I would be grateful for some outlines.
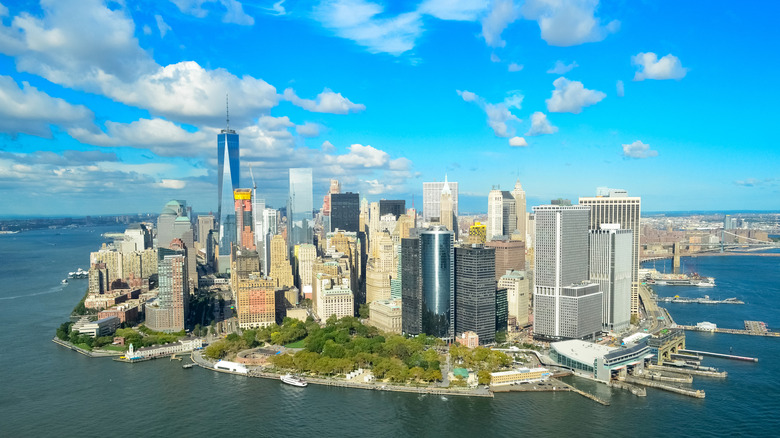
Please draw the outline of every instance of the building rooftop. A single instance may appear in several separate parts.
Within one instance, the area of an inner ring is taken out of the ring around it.
[[[557,352],[577,361],[586,364],[593,364],[596,359],[605,355],[616,349],[616,348],[584,341],[580,340],[567,340],[565,341],[555,342],[550,344]]]

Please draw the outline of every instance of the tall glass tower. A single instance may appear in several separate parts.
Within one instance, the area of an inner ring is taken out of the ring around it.
[[[313,243],[312,225],[313,219],[313,193],[312,168],[291,168],[289,171],[289,193],[288,208],[287,212],[288,216],[288,244],[291,249],[294,245],[306,243]]]
[[[433,226],[420,233],[420,254],[422,301],[422,333],[445,339],[454,339],[455,312],[454,275],[454,233],[442,226]]]
[[[231,233],[227,233],[223,226],[224,225],[222,213],[223,201],[223,191],[224,173],[226,165],[225,160],[225,155],[227,154],[231,184],[231,193],[240,187],[240,169],[239,146],[239,137],[237,133],[229,128],[229,114],[228,116],[226,129],[221,130],[217,137],[218,178],[218,209],[217,218],[220,229],[220,249],[219,253],[223,255],[230,253],[230,244],[235,241],[236,236],[235,232]],[[233,206],[232,198],[227,211],[231,211]]]

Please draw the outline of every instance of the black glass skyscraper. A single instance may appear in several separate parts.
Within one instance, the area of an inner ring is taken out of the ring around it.
[[[223,185],[225,165],[225,155],[227,152],[229,169],[231,180],[231,193],[236,189],[240,187],[240,170],[239,147],[239,135],[228,127],[220,132],[217,139],[218,171],[218,211],[217,218],[219,225],[223,230],[220,240],[220,254],[229,254],[230,250],[230,245],[223,242],[223,236],[227,234],[223,227],[222,205],[223,199]],[[227,211],[232,211],[232,207],[233,201],[231,196],[230,206]]]
[[[420,239],[416,237],[414,238],[403,238],[401,242],[401,269],[402,273],[401,277],[402,289],[402,330],[405,334],[412,335],[417,335],[422,333],[422,296],[420,272]]]
[[[475,245],[455,248],[455,269],[456,333],[471,331],[477,333],[481,344],[493,342],[495,338],[496,326],[496,291],[495,268],[495,249]]]
[[[330,217],[331,225],[331,232],[337,229],[351,232],[355,232],[359,231],[359,225],[360,205],[359,194],[348,192],[340,194],[331,194],[331,213]]]
[[[420,253],[422,304],[422,333],[446,339],[454,339],[454,298],[454,241],[453,233],[442,226],[434,226],[420,232]]]
[[[379,212],[381,217],[387,214],[393,214],[397,220],[399,216],[406,213],[405,206],[405,200],[387,200],[383,199],[379,201]]]

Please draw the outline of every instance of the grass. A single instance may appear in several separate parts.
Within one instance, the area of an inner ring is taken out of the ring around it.
[[[92,347],[84,343],[79,343],[81,344],[75,344],[75,346],[83,349],[88,351],[92,351]]]
[[[286,348],[304,348],[304,341],[302,338],[301,340],[285,345]]]
[[[124,352],[126,348],[125,346],[119,345],[112,345],[108,344],[110,345],[105,345],[100,349],[107,350]]]

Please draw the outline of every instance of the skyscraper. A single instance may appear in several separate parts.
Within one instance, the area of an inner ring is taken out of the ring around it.
[[[193,291],[198,282],[197,266],[194,245],[194,233],[191,220],[187,215],[188,211],[186,201],[180,200],[174,200],[167,202],[162,212],[158,217],[157,224],[157,242],[158,248],[166,249],[170,247],[171,242],[176,239],[180,239],[185,245],[191,256],[187,258],[189,279],[188,283]]]
[[[453,210],[453,203],[452,192],[445,176],[445,182],[440,197],[440,223],[449,230],[453,231],[454,234],[457,238],[457,231],[455,225],[458,223]]]
[[[589,276],[591,281],[598,283],[603,294],[603,310],[602,323],[604,331],[612,331],[619,332],[628,328],[630,324],[631,292],[631,274],[632,230],[621,230],[619,224],[602,224],[599,230],[591,230],[589,238]]]
[[[598,188],[596,197],[579,197],[579,204],[590,207],[589,230],[598,230],[601,224],[619,224],[621,229],[632,231],[633,240],[632,245],[632,258],[631,315],[639,315],[639,300],[638,296],[639,280],[638,274],[640,251],[640,233],[641,197],[628,197],[626,190],[602,188]]]
[[[441,216],[440,211],[441,194],[445,184],[444,182],[423,182],[423,222],[430,222],[434,217],[438,222]],[[452,211],[455,216],[459,216],[458,203],[458,183],[450,181],[447,183],[452,193],[452,203],[453,201]],[[445,175],[445,180],[447,179]]]
[[[485,244],[486,247],[495,249],[495,278],[497,282],[508,271],[525,271],[525,246],[522,241],[512,240],[493,240]]]
[[[254,226],[252,206],[252,189],[235,189],[233,196],[234,200],[236,223],[236,242],[242,248],[250,249],[254,250],[256,247],[254,233]]]
[[[454,309],[454,237],[452,232],[441,226],[433,226],[420,232],[420,254],[422,301],[422,333],[445,339],[454,339]]]
[[[359,194],[348,192],[341,194],[330,194],[330,220],[331,232],[337,229],[345,231],[354,232],[359,231],[359,225],[360,205]]]
[[[190,288],[188,281],[186,247],[180,239],[174,239],[170,247],[176,249],[158,248],[158,261],[159,291],[157,299],[154,303],[146,305],[146,325],[151,329],[156,331],[173,332],[184,330],[188,309]]]
[[[602,295],[597,284],[588,282],[588,226],[589,208],[582,206],[563,206],[548,205],[534,207],[536,222],[536,236],[534,290],[534,336],[556,339],[573,338],[581,338],[595,334],[601,330],[602,312]]]
[[[526,242],[527,238],[527,228],[526,224],[527,220],[526,218],[527,214],[526,209],[526,195],[521,186],[519,179],[516,182],[515,186],[511,193],[515,201],[517,224],[517,229],[521,236],[521,241]]]
[[[478,333],[480,343],[489,343],[495,341],[496,325],[496,289],[495,266],[495,250],[476,245],[455,247],[455,301],[457,305],[455,309],[455,334],[461,333],[471,331]]]
[[[221,130],[218,135],[217,142],[218,174],[218,207],[217,220],[220,227],[223,223],[222,211],[223,203],[223,190],[224,172],[226,167],[225,156],[227,153],[229,170],[231,182],[231,192],[240,187],[240,165],[239,142],[239,137],[237,133],[229,128],[229,113],[226,123],[226,129]],[[226,253],[220,249],[220,254],[229,254],[229,246]],[[222,242],[222,237],[219,241]]]
[[[313,243],[312,227],[313,215],[313,201],[312,168],[291,168],[289,171],[289,196],[287,213],[288,217],[288,243],[290,251],[296,245],[303,243]]]
[[[401,268],[402,322],[402,329],[405,334],[416,335],[422,333],[422,294],[420,272],[420,240],[417,236],[412,238],[403,238],[401,241]]]
[[[488,205],[488,213],[487,240],[490,241],[498,239],[502,236],[510,236],[515,230],[518,223],[515,197],[509,191],[501,191],[498,187],[494,187],[489,194]]]
[[[401,215],[406,213],[405,204],[405,200],[387,200],[383,199],[379,201],[379,213],[381,217],[387,214],[393,214],[397,220]]]

